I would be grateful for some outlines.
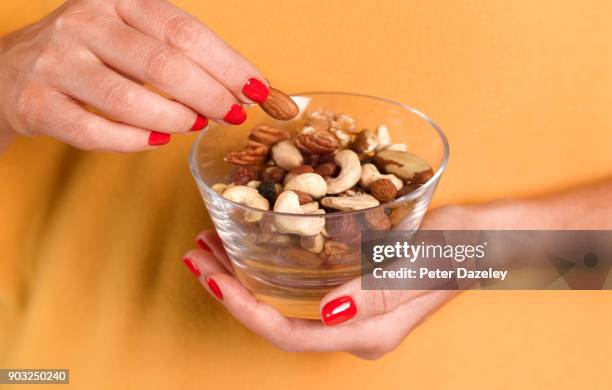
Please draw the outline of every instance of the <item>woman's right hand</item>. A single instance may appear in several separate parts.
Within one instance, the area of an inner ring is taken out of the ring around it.
[[[263,75],[252,65],[194,17],[163,0],[71,0],[42,20],[2,38],[0,43],[0,135],[9,135],[8,127],[21,135],[48,135],[84,150],[137,151],[152,148],[169,142],[171,134],[203,129],[210,120],[238,125],[247,118],[241,103],[264,101],[268,93],[268,85]],[[163,97],[142,85],[150,85],[170,98]],[[86,104],[105,116],[95,114],[85,109]]]

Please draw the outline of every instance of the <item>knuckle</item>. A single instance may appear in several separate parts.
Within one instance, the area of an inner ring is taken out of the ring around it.
[[[88,24],[94,16],[89,14],[88,9],[88,5],[85,1],[79,0],[73,0],[68,3],[68,5],[53,21],[53,30],[56,32],[66,32],[75,31],[75,29],[81,29],[84,24]]]
[[[183,50],[190,50],[196,47],[196,45],[200,42],[199,35],[199,30],[197,22],[180,15],[176,15],[168,20],[164,28],[164,35],[170,45]]]
[[[20,122],[29,125],[34,125],[36,122],[36,115],[38,108],[40,97],[40,91],[34,86],[25,86],[17,95],[15,102],[15,107],[14,111],[17,118]]]
[[[110,113],[117,115],[128,114],[134,112],[138,103],[136,92],[128,85],[120,82],[112,81],[102,88],[106,91],[103,104],[106,110]]]
[[[397,297],[393,290],[373,290],[365,294],[365,303],[370,309],[374,315],[378,315],[386,313],[394,309],[396,305],[395,302]]]
[[[181,84],[185,79],[185,68],[183,63],[180,59],[179,55],[173,48],[166,46],[159,46],[148,50],[144,58],[144,70],[150,80],[155,83],[166,85]]]
[[[285,352],[300,352],[301,350],[295,340],[295,336],[290,324],[283,324],[279,323],[272,326],[275,330],[273,334],[269,337],[269,341],[276,347],[281,350]]]
[[[238,68],[237,61],[233,61],[229,56],[219,56],[217,59],[217,70],[221,79],[234,79],[238,72]]]
[[[207,107],[210,112],[216,114],[213,116],[223,117],[230,108],[234,102],[233,98],[229,96],[226,92],[220,89],[215,90],[211,90],[207,97]]]

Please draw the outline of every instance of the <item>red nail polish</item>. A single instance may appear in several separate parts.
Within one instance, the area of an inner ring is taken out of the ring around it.
[[[149,136],[148,143],[151,146],[157,146],[164,145],[170,142],[171,137],[169,134],[157,132],[155,131],[151,131]]]
[[[207,118],[199,114],[198,114],[195,122],[190,131],[199,131],[203,129],[207,126],[208,122]]]
[[[269,90],[267,86],[256,78],[250,78],[245,84],[242,89],[243,92],[247,97],[255,102],[260,103],[264,102],[268,98]]]
[[[327,303],[322,309],[322,319],[325,325],[336,325],[346,321],[355,316],[357,309],[353,299],[349,296],[342,296]]]
[[[206,281],[210,289],[217,299],[222,300],[223,300],[223,296],[220,289],[215,280],[207,276]]]
[[[242,106],[235,104],[233,104],[231,108],[227,113],[224,118],[225,121],[231,124],[238,125],[243,123],[246,119],[246,113]]]
[[[199,237],[196,241],[197,244],[202,250],[211,251],[210,247],[201,239]]]
[[[189,270],[189,271],[197,277],[198,277],[198,279],[201,274],[201,272],[197,264],[190,259],[186,257],[182,259],[185,265]]]

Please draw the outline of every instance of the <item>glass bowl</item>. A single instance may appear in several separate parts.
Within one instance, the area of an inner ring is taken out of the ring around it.
[[[272,305],[286,316],[311,319],[320,319],[319,303],[328,292],[343,283],[360,276],[360,234],[361,230],[396,229],[417,231],[448,161],[449,148],[445,135],[427,116],[406,105],[382,98],[348,93],[314,92],[292,95],[301,110],[300,117],[288,122],[274,120],[257,107],[247,108],[248,120],[241,126],[211,125],[199,134],[190,153],[190,168],[215,227],[224,244],[237,276],[256,298]],[[227,152],[242,149],[251,128],[262,123],[293,129],[305,110],[323,108],[338,113],[346,113],[354,117],[359,128],[375,128],[382,123],[387,126],[393,142],[408,144],[408,150],[426,160],[433,167],[434,175],[426,183],[405,196],[367,210],[311,215],[285,214],[254,209],[225,199],[211,188],[215,183],[227,183],[234,167],[223,160]],[[276,217],[286,217],[325,223],[325,250],[318,254],[302,249],[300,236],[270,232],[269,226]],[[261,219],[256,222],[246,222],[245,214],[250,215],[246,220]]]

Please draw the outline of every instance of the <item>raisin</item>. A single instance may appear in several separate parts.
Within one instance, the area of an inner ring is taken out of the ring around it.
[[[266,181],[262,182],[258,190],[260,194],[261,195],[269,201],[271,207],[275,202],[276,196],[276,188],[275,184],[277,184],[273,181]]]

